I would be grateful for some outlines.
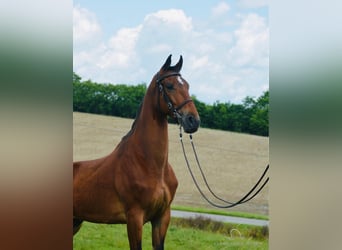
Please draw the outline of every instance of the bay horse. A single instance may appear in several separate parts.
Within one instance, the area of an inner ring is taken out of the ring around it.
[[[93,160],[74,162],[73,167],[73,227],[74,235],[78,232],[83,221],[110,224],[127,224],[127,233],[131,250],[137,250],[142,249],[142,234],[143,226],[147,221],[152,223],[152,241],[153,249],[158,250],[164,249],[164,242],[170,219],[170,206],[175,194],[178,184],[174,171],[168,161],[168,116],[173,117],[183,128],[186,133],[193,133],[197,131],[200,123],[199,115],[193,102],[189,95],[189,83],[181,77],[180,71],[183,63],[182,55],[176,65],[171,66],[171,54],[154,77],[148,87],[142,103],[130,130],[121,140],[112,153],[102,158]]]

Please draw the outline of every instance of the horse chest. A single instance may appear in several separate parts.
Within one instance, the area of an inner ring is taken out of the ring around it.
[[[166,184],[162,182],[163,183],[158,183],[155,185],[151,185],[140,187],[140,189],[138,193],[137,191],[137,195],[141,201],[141,202],[145,204],[145,206],[159,206],[170,203],[171,197],[169,189],[169,188]]]
[[[170,204],[172,199],[170,193],[169,189],[165,184],[163,185],[158,186],[150,193],[149,198],[146,199],[145,213],[145,217],[147,221],[148,220],[163,213]]]

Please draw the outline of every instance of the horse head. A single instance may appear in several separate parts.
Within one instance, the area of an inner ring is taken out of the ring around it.
[[[180,71],[182,67],[183,61],[182,55],[178,62],[173,66],[171,66],[171,55],[169,55],[166,61],[157,74],[155,79],[156,85],[159,90],[159,97],[158,102],[160,111],[164,114],[168,115],[176,119],[179,124],[183,127],[186,133],[193,133],[197,131],[200,124],[200,120],[199,115],[195,106],[189,94],[189,85],[187,81],[181,76]]]

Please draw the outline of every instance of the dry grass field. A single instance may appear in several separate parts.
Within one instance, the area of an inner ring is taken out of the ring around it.
[[[207,176],[207,180],[217,194],[228,200],[236,201],[246,194],[259,178],[269,161],[269,139],[270,138],[209,129],[201,128],[192,136],[194,141],[202,167]],[[104,156],[111,153],[123,136],[130,130],[133,120],[129,119],[114,117],[73,112],[73,155],[74,161],[94,159]],[[206,208],[212,208],[201,196],[197,190],[188,172],[179,140],[179,127],[176,125],[169,125],[169,160],[174,169],[179,182],[179,186],[173,204],[176,205]],[[263,191],[252,200],[242,205],[230,209],[230,211],[240,211],[261,214],[268,214],[268,194],[269,184],[267,184]],[[191,165],[196,170],[196,164],[189,141],[187,134],[183,134],[183,138]]]

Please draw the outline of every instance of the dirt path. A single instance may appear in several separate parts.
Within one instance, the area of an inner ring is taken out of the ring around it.
[[[268,226],[270,221],[266,220],[254,219],[246,218],[231,216],[218,215],[203,213],[189,212],[183,211],[173,210],[171,211],[171,215],[172,217],[183,218],[195,218],[197,217],[208,218],[215,221],[230,223],[239,224],[243,224],[259,226]]]

